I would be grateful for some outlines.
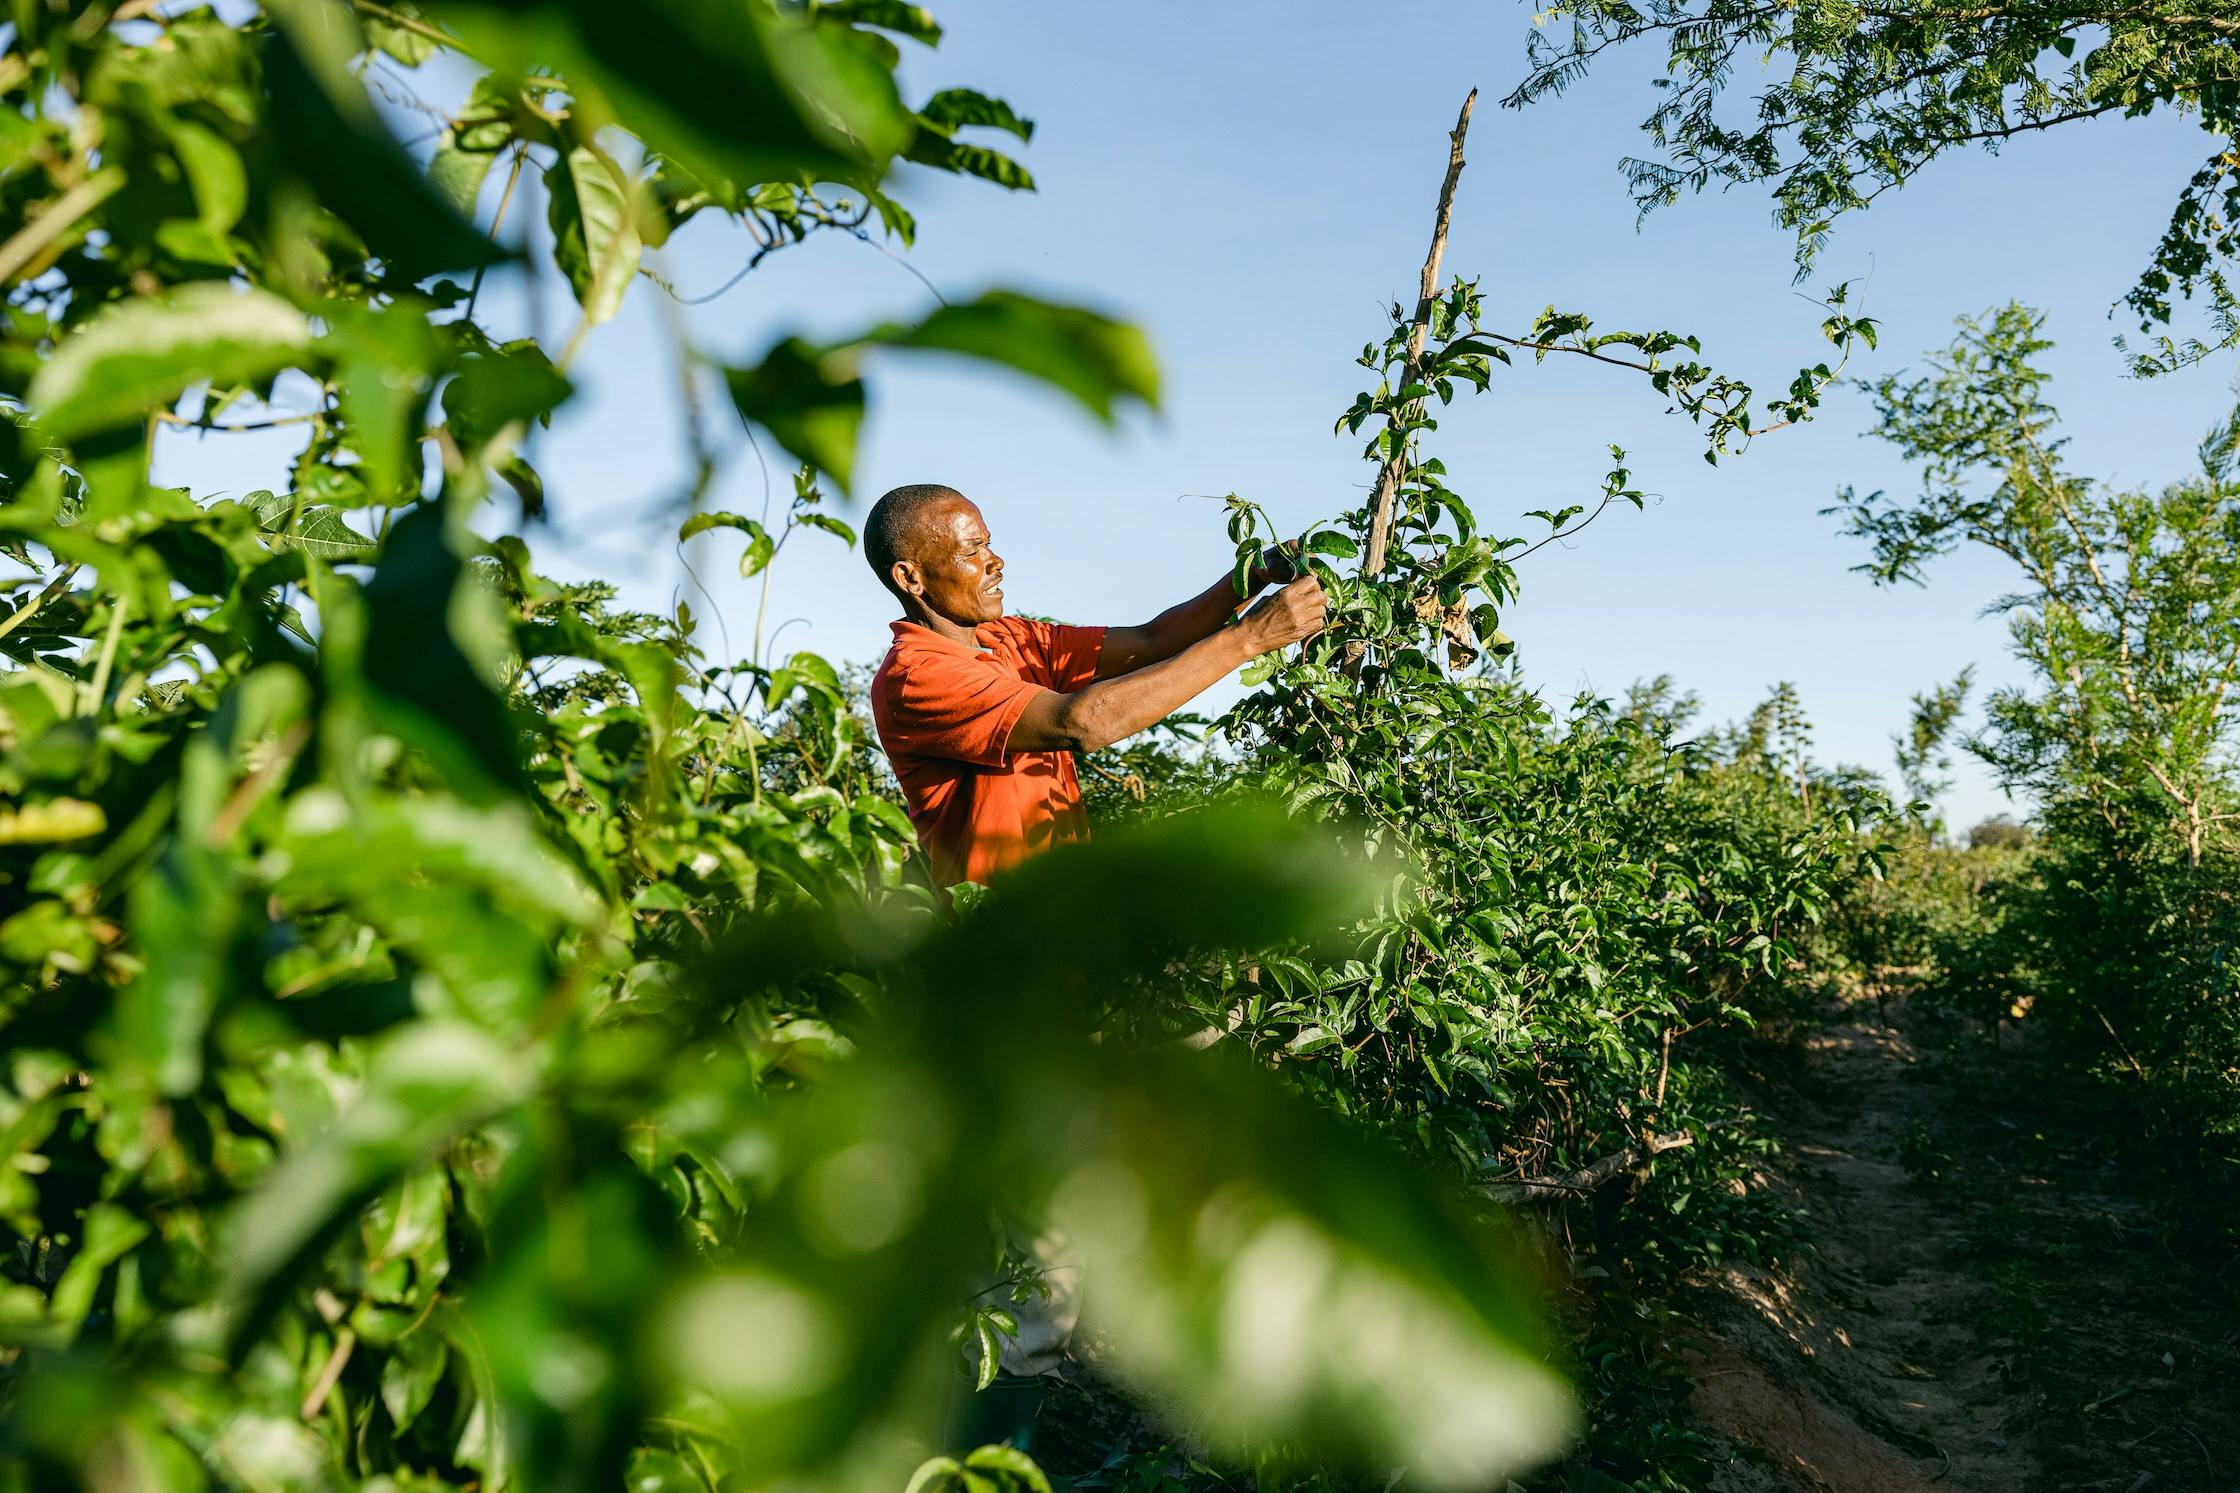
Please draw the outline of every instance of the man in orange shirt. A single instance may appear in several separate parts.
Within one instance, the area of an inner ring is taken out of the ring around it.
[[[1049,847],[1088,837],[1072,752],[1098,749],[1154,724],[1254,657],[1312,636],[1324,626],[1327,600],[1312,574],[1294,579],[1232,626],[1225,626],[1240,602],[1229,576],[1138,627],[1075,627],[1004,616],[1001,561],[977,506],[950,487],[922,483],[890,490],[870,511],[864,538],[866,558],[905,611],[869,690],[876,728],[903,788],[907,808],[940,883],[981,881]],[[1255,593],[1279,578],[1261,569],[1251,577]]]

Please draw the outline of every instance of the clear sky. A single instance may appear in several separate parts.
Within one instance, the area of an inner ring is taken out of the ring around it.
[[[1454,112],[1470,86],[1482,88],[1451,233],[1447,271],[1482,277],[1491,312],[1520,326],[1550,303],[1620,326],[1696,332],[1710,362],[1772,390],[1824,353],[1817,308],[1791,291],[1791,245],[1760,191],[1704,196],[1637,223],[1616,166],[1637,150],[1659,56],[1635,52],[1562,98],[1517,114],[1497,104],[1521,74],[1530,9],[1498,3],[1154,3],[1094,8],[1035,0],[960,0],[935,8],[949,34],[937,53],[905,45],[906,92],[963,84],[1005,97],[1039,126],[1022,157],[1041,187],[1026,195],[904,167],[897,189],[921,224],[911,263],[952,299],[998,284],[1099,306],[1146,327],[1166,378],[1163,412],[1107,432],[1058,396],[953,359],[895,354],[877,362],[852,514],[895,483],[941,480],[979,499],[1008,563],[1011,605],[1080,622],[1137,622],[1219,575],[1227,548],[1217,504],[1183,495],[1242,492],[1295,526],[1357,501],[1371,473],[1331,425],[1365,374],[1352,359],[1414,287]],[[1795,680],[1817,728],[1818,756],[1884,770],[1910,695],[1975,662],[1985,684],[2013,678],[2001,622],[1979,616],[2008,580],[1987,560],[1955,556],[1920,590],[1880,591],[1850,569],[1864,554],[1819,513],[1839,485],[1910,487],[1911,475],[1864,430],[1866,400],[1840,392],[1811,426],[1778,432],[1713,470],[1688,428],[1632,377],[1574,361],[1498,374],[1493,393],[1449,410],[1433,446],[1489,530],[1533,533],[1515,514],[1592,498],[1615,441],[1656,501],[1526,561],[1523,600],[1505,619],[1526,678],[1559,702],[1665,672],[1702,696],[1711,721],[1741,715],[1778,680]],[[2144,384],[2123,377],[2108,309],[2143,265],[2207,140],[2190,121],[2092,121],[1943,163],[1840,229],[1810,287],[1849,278],[1883,328],[1883,350],[1851,371],[1892,372],[1945,342],[1954,316],[2016,297],[2050,311],[2058,403],[2078,470],[2143,485],[2183,474],[2202,431],[2231,404],[2228,363]],[[639,604],[711,606],[686,580],[673,537],[682,449],[658,288],[641,279],[620,318],[594,333],[576,371],[582,394],[529,452],[547,481],[555,522],[535,543],[550,569],[616,578]],[[869,246],[835,235],[774,256],[728,294],[680,314],[698,344],[744,361],[787,331],[827,336],[933,305],[923,284]],[[874,660],[893,610],[857,555],[812,532],[782,557],[770,604],[780,652],[808,646],[839,660]],[[734,573],[738,536],[717,532],[688,550],[716,605],[704,637],[717,655],[746,653],[757,592]],[[711,220],[680,233],[655,263],[687,295],[714,288],[744,261],[744,233]],[[713,505],[755,514],[765,489],[755,456],[737,446]],[[1981,772],[1965,764],[1946,811],[1961,826],[2006,806]],[[239,488],[208,444],[167,453],[171,479]],[[549,286],[540,325],[558,338],[573,307]],[[527,296],[498,291],[499,311],[529,327]],[[543,219],[533,194],[513,220]]]

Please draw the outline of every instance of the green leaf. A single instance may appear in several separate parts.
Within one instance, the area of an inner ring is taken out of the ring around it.
[[[262,379],[305,359],[314,341],[306,317],[278,297],[260,290],[237,291],[212,282],[183,287],[164,300],[131,300],[97,316],[68,338],[39,368],[26,395],[45,432],[66,441],[97,430],[140,422],[200,382],[221,390]]]
[[[743,579],[751,577],[765,568],[773,557],[775,550],[774,542],[760,524],[750,520],[748,526],[749,542],[739,561],[739,572]]]
[[[271,33],[264,52],[264,75],[271,99],[275,141],[292,168],[309,184],[320,203],[348,223],[374,254],[409,279],[504,262],[508,254],[463,218],[386,130],[363,84],[349,70],[349,61],[361,49],[349,11],[308,0],[292,0],[270,6],[282,24]]]
[[[437,52],[439,46],[434,40],[418,31],[368,16],[363,18],[368,40],[381,51],[408,68],[417,68]]]
[[[442,133],[428,167],[429,182],[439,195],[460,217],[471,221],[478,209],[482,188],[497,157],[497,152],[462,148],[454,130],[446,128]]]
[[[299,464],[296,474],[300,492],[308,503],[344,508],[364,507],[371,497],[363,477],[357,468],[331,464],[323,461],[314,461],[307,465]]]
[[[1512,655],[1515,649],[1514,641],[1498,627],[1498,610],[1490,604],[1482,604],[1470,610],[1472,629],[1479,642],[1492,657],[1502,658]]]
[[[285,1159],[235,1212],[229,1232],[222,1297],[228,1306],[228,1334],[237,1345],[253,1340],[294,1278],[376,1193],[524,1090],[527,1078],[515,1052],[504,1043],[463,1023],[424,1021],[407,1026],[386,1041],[371,1063],[362,1092],[325,1133]]]
[[[237,148],[214,130],[186,119],[173,119],[169,127],[170,139],[194,193],[199,223],[214,233],[223,235],[239,222],[248,204],[248,177]]]
[[[524,339],[461,359],[456,375],[444,387],[440,402],[453,439],[464,451],[476,451],[493,440],[510,424],[545,418],[572,394],[572,386],[535,341]]]
[[[864,407],[864,386],[854,372],[854,359],[846,352],[823,352],[794,337],[777,344],[756,367],[725,369],[726,384],[740,415],[766,428],[786,451],[831,475],[843,492],[848,490]]]
[[[53,1321],[73,1327],[84,1321],[92,1308],[102,1275],[151,1232],[148,1222],[112,1204],[98,1203],[88,1209],[83,1220],[79,1249],[57,1283],[47,1313]]]
[[[832,534],[840,538],[852,548],[858,539],[855,530],[849,525],[836,517],[819,513],[803,513],[797,515],[795,521],[802,526],[815,528]]]
[[[191,1093],[203,1079],[203,1042],[212,1015],[230,979],[233,935],[241,913],[241,889],[222,864],[197,844],[179,844],[134,881],[129,900],[130,926],[147,964],[120,994],[110,1028],[117,1059],[149,1076],[160,1093],[176,1097]]]
[[[510,454],[494,469],[515,493],[524,519],[542,518],[545,506],[545,494],[542,476],[519,451]]]
[[[487,573],[470,570],[462,550],[472,541],[456,532],[440,505],[425,504],[408,510],[387,536],[380,561],[360,598],[331,594],[327,597],[322,665],[339,696],[363,710],[369,723],[432,754],[454,794],[480,801],[521,783],[522,773],[519,728],[498,686],[511,640]]]
[[[1425,1487],[1482,1487],[1566,1447],[1578,1417],[1567,1387],[1548,1363],[1517,1266],[1495,1231],[1440,1202],[1438,1185],[1323,1112],[1283,1093],[1245,1063],[1148,1064],[1106,1116],[1095,1159],[1080,1158],[1075,1177],[1109,1179],[1061,1189],[1053,1223],[1080,1245],[1083,1273],[1112,1283],[1097,1312],[1117,1366],[1194,1408],[1213,1443],[1238,1456],[1267,1441],[1299,1439],[1346,1449],[1367,1466],[1407,1465]],[[1209,1127],[1224,1138],[1220,1156],[1205,1163],[1199,1140]],[[1212,1206],[1228,1226],[1192,1234]]]
[[[351,529],[337,510],[322,506],[306,508],[292,531],[287,527],[284,514],[272,537],[273,548],[280,551],[300,550],[330,564],[372,560],[379,548],[372,539]]]
[[[747,535],[749,541],[740,561],[740,575],[750,577],[763,569],[774,555],[776,544],[759,521],[728,512],[713,512],[694,515],[680,527],[678,537],[680,542],[717,528],[735,529]],[[822,515],[804,515],[802,521],[817,517]]]
[[[407,1333],[392,1345],[381,1369],[380,1396],[395,1428],[400,1432],[409,1428],[431,1401],[450,1359],[448,1348],[441,1333],[431,1326],[425,1326]]]
[[[950,1486],[961,1481],[963,1468],[957,1460],[944,1454],[926,1460],[914,1471],[905,1488],[904,1493],[942,1493]]]
[[[989,1324],[984,1317],[974,1321],[974,1333],[978,1355],[978,1365],[974,1386],[976,1391],[986,1390],[994,1381],[1001,1370],[1000,1346]]]
[[[624,1481],[628,1493],[710,1493],[708,1481],[680,1456],[650,1448],[640,1447],[632,1453]]]
[[[902,0],[821,0],[815,7],[818,16],[893,32],[929,46],[938,45],[943,33],[930,11],[922,6],[906,3]]]
[[[334,361],[344,443],[361,458],[360,471],[372,500],[394,504],[419,498],[422,481],[422,441],[432,374],[438,358],[435,332],[428,323],[427,306],[406,301],[375,311],[359,306],[341,306],[328,313],[330,329],[321,346]]]
[[[744,532],[752,525],[759,529],[759,524],[740,515],[726,511],[718,511],[694,514],[680,526],[677,537],[681,543],[703,533],[718,528],[731,528]]]
[[[619,309],[640,262],[643,249],[630,199],[631,188],[618,165],[595,147],[579,144],[547,169],[548,219],[555,238],[555,260],[567,277],[589,324],[609,320]]]
[[[1050,303],[1008,291],[990,291],[973,302],[943,307],[915,326],[889,324],[874,331],[864,340],[891,347],[949,351],[1005,365],[1067,392],[1103,421],[1112,421],[1118,403],[1131,399],[1155,407],[1158,400],[1158,375],[1148,344],[1139,329],[1088,310]]]
[[[1030,172],[1013,159],[989,148],[953,141],[931,130],[920,134],[905,151],[905,157],[914,163],[945,172],[982,179],[1010,190],[1033,191],[1036,185]]]
[[[1007,102],[969,89],[953,88],[936,92],[918,112],[922,118],[947,134],[961,127],[982,126],[1005,130],[1023,141],[1032,141],[1034,123],[1018,115]]]
[[[1026,1452],[1008,1444],[997,1443],[980,1446],[966,1456],[965,1465],[973,1469],[995,1472],[1035,1493],[1052,1493],[1052,1487],[1047,1476]]]
[[[486,73],[476,81],[458,115],[442,129],[427,171],[432,185],[462,218],[471,222],[476,219],[482,187],[499,153],[516,140],[512,91],[506,80]]]
[[[871,38],[835,20],[819,21],[782,11],[772,0],[742,0],[712,5],[696,0],[643,0],[621,7],[604,0],[560,0],[526,15],[515,6],[479,0],[448,0],[436,7],[480,56],[524,75],[549,69],[604,96],[604,103],[651,146],[711,181],[761,182],[809,175],[844,180],[881,168],[908,140],[913,126]]]
[[[0,807],[0,845],[47,844],[83,839],[100,834],[108,827],[105,813],[98,804],[74,798],[61,797],[11,808]]]
[[[787,698],[795,688],[807,686],[837,700],[842,693],[838,675],[829,661],[819,655],[806,651],[796,651],[785,665],[772,673],[765,691],[764,700],[766,708],[775,708]]]

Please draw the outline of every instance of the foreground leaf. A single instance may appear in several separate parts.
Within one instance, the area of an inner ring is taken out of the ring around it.
[[[740,415],[765,427],[786,451],[828,473],[843,492],[849,488],[865,401],[864,386],[854,372],[853,359],[843,353],[823,352],[794,337],[777,345],[756,367],[726,369],[726,384]]]
[[[1118,405],[1130,399],[1156,408],[1159,394],[1156,362],[1140,329],[1082,308],[1060,305],[997,289],[972,302],[944,307],[915,326],[888,324],[865,339],[885,346],[954,352],[1007,366],[1065,391],[1102,420],[1111,421]]]
[[[386,130],[363,84],[350,73],[349,60],[359,48],[348,11],[308,0],[274,6],[284,25],[272,33],[265,54],[265,76],[277,125],[277,142],[294,168],[315,190],[321,203],[344,219],[374,253],[409,278],[418,279],[446,270],[474,268],[503,262],[508,254],[473,226],[433,184]]]
[[[306,317],[279,297],[257,289],[240,292],[213,283],[186,286],[161,301],[131,301],[100,315],[63,342],[35,375],[27,396],[49,434],[62,441],[105,428],[141,421],[199,383],[228,388],[270,376],[308,354],[313,339]]]

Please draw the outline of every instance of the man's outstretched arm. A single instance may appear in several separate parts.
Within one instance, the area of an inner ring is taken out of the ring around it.
[[[1098,658],[1095,678],[1099,681],[1109,680],[1175,657],[1185,649],[1217,633],[1247,597],[1238,597],[1231,575],[1225,575],[1202,593],[1165,611],[1139,627],[1108,627]],[[1255,566],[1249,579],[1250,594],[1256,594],[1274,581],[1288,581],[1296,574],[1287,558],[1278,557],[1275,569],[1266,564]]]
[[[1166,656],[1107,679],[1100,660],[1099,679],[1070,695],[1044,690],[1028,703],[1010,732],[1008,751],[1094,751],[1146,728],[1174,713],[1217,681],[1255,657],[1319,633],[1326,619],[1327,603],[1319,581],[1311,575],[1291,583],[1261,603],[1233,628],[1221,628],[1217,619],[1208,632]],[[1225,579],[1216,590],[1223,600],[1219,615],[1224,618],[1233,604],[1234,590]],[[1205,596],[1173,612],[1206,602]],[[1110,632],[1104,650],[1111,653]]]

